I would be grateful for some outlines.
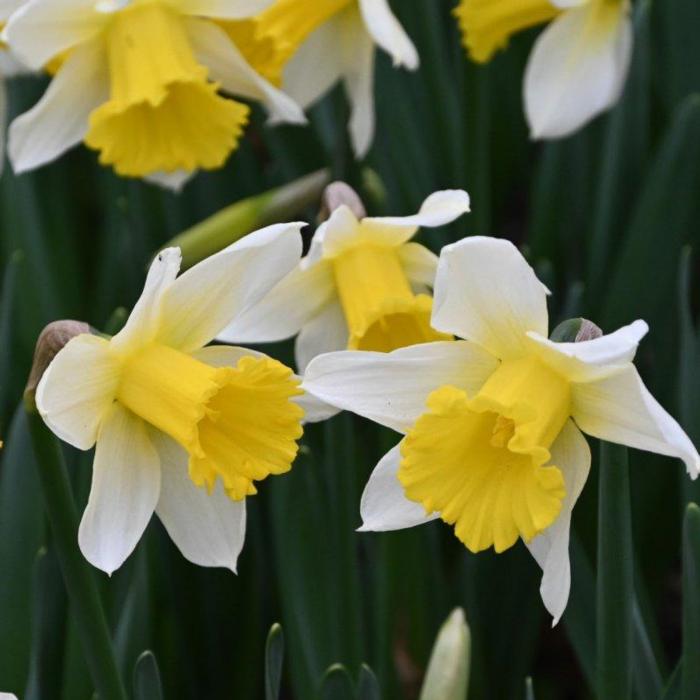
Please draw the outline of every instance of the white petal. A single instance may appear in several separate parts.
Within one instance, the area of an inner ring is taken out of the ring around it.
[[[534,331],[543,336],[547,336],[548,322],[546,299],[547,290],[537,278],[534,271],[514,245],[508,241],[484,237],[472,237],[444,247],[441,251],[435,285],[432,325],[438,330],[454,334],[479,344],[500,359],[519,357],[526,350],[527,332]]]
[[[386,0],[359,0],[360,8],[368,30],[375,42],[391,56],[395,66],[402,65],[414,71],[419,65],[418,54],[412,42],[392,12]]]
[[[215,337],[241,313],[256,303],[299,264],[302,248],[300,229],[306,224],[300,223],[273,225],[247,235],[227,248],[197,264],[179,277],[165,292],[163,297],[161,322],[158,341],[186,352],[201,348]]]
[[[572,510],[586,482],[590,470],[591,458],[590,449],[584,437],[572,421],[568,421],[552,446],[550,463],[561,470],[565,481],[566,494],[560,514],[552,525],[528,544],[528,548],[542,569],[543,573],[540,590],[544,605],[553,618],[553,626],[557,623],[565,610],[570,590],[569,534]]]
[[[11,16],[4,33],[4,39],[27,66],[36,70],[42,69],[52,58],[97,36],[104,26],[109,20],[109,16],[96,10],[95,0],[29,0]]]
[[[497,360],[476,345],[463,341],[443,341],[406,347],[387,353],[346,351],[322,355],[309,364],[304,377],[303,387],[326,402],[370,419],[400,432],[405,432],[426,409],[426,398],[434,390],[445,385],[451,385],[466,391],[469,396],[473,396],[497,367]]]
[[[587,382],[602,378],[619,370],[619,365],[627,364],[634,359],[639,342],[648,333],[648,326],[644,321],[639,320],[610,334],[589,341],[557,343],[532,332],[527,335],[532,344],[533,350],[539,354],[545,362],[572,381],[579,382]]]
[[[296,335],[333,295],[335,286],[332,267],[327,261],[321,261],[315,265],[307,266],[299,265],[283,279],[259,302],[241,314],[218,335],[219,339],[225,342],[238,343],[254,343],[279,341]]]
[[[88,129],[88,117],[93,110],[109,98],[109,82],[103,45],[99,42],[92,42],[74,50],[56,74],[43,96],[34,107],[14,120],[9,129],[8,151],[14,170],[18,173],[33,169],[53,160],[82,140]]]
[[[470,211],[470,197],[464,190],[444,190],[433,193],[426,198],[417,214],[404,217],[368,217],[362,220],[363,227],[371,228],[373,235],[388,245],[400,245],[413,237],[420,227],[439,227],[453,222],[463,214]]]
[[[144,345],[153,341],[159,329],[161,316],[161,309],[165,292],[173,283],[179,271],[181,262],[181,250],[175,246],[164,250],[157,254],[150,266],[142,293],[123,328],[112,340],[112,346],[115,350],[122,351],[133,345]]]
[[[210,77],[221,84],[224,90],[238,96],[262,101],[266,105],[271,117],[278,121],[300,124],[306,123],[306,119],[300,106],[287,95],[267,81],[249,65],[238,49],[222,29],[209,21],[189,17],[186,22],[188,34],[198,60],[210,69]]]
[[[319,227],[314,236],[314,242],[316,242],[316,252],[321,248],[324,257],[333,257],[339,255],[347,248],[356,244],[360,237],[360,228],[358,220],[348,206],[343,204],[334,210],[326,222]]]
[[[410,242],[401,246],[398,250],[398,254],[405,273],[410,282],[414,284],[427,286],[432,288],[434,284],[438,263],[438,256],[421,244]]]
[[[52,431],[61,439],[79,449],[88,450],[95,444],[101,424],[112,404],[120,378],[120,366],[110,352],[108,341],[96,336],[85,334],[72,338],[55,357],[43,374],[36,393],[36,405],[43,419]]]
[[[4,170],[5,160],[5,146],[7,126],[8,110],[8,96],[5,81],[0,74],[0,176]]]
[[[362,496],[360,509],[363,523],[358,531],[389,531],[407,528],[426,523],[439,518],[439,513],[427,515],[422,504],[407,499],[397,475],[401,460],[400,445],[396,445],[382,458],[373,471],[366,485]]]
[[[351,108],[349,130],[354,152],[358,158],[363,158],[368,152],[374,137],[375,127],[374,86],[374,71],[375,47],[370,36],[366,32],[359,18],[355,21],[351,18],[345,20],[345,31],[343,37],[343,68],[345,88]]]
[[[349,335],[345,318],[342,308],[335,297],[319,310],[317,315],[308,321],[300,331],[295,344],[295,358],[298,371],[303,373],[311,360],[321,354],[347,349]]]
[[[331,18],[325,22],[306,39],[286,65],[284,69],[282,85],[284,90],[298,104],[305,109],[314,103],[328,91],[341,77],[343,70],[343,52],[338,50],[342,40],[342,15]]]
[[[236,573],[237,560],[244,544],[246,523],[246,513],[245,500],[235,501],[229,498],[218,479],[211,494],[205,488],[196,486],[188,476],[188,459],[186,451],[169,438],[162,434],[155,440],[162,466],[162,481],[160,497],[155,511],[174,542],[185,558],[197,565],[211,567],[225,567]]]
[[[14,694],[8,693],[0,693],[0,700],[17,700],[16,696]]]
[[[146,424],[118,403],[114,403],[111,411],[101,428],[95,454],[92,483],[89,500],[81,521],[78,536],[80,548],[86,559],[96,567],[110,574],[120,566],[133,550],[141,537],[154,511],[160,493],[161,471],[158,455],[150,439]]]
[[[195,176],[197,171],[192,172],[183,170],[179,170],[171,173],[161,172],[152,173],[142,178],[147,182],[171,190],[178,195],[185,185]]]
[[[533,138],[556,138],[570,134],[615,103],[621,94],[627,74],[632,52],[632,27],[627,3],[591,2],[563,13],[538,37],[527,66],[524,85],[525,109]]]
[[[653,397],[644,385],[634,366],[629,364],[615,374],[594,382],[572,385],[572,416],[581,430],[600,439],[659,454],[680,458],[685,464],[689,474],[694,480],[700,472],[700,457],[686,434],[678,424]]]

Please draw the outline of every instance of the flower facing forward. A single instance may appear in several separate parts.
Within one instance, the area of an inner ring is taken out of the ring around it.
[[[9,152],[15,170],[22,172],[45,164],[82,140],[99,154],[100,163],[111,166],[122,176],[145,177],[176,186],[195,170],[219,168],[235,148],[249,115],[249,106],[223,96],[221,91],[265,102],[274,117],[289,121],[304,122],[300,107],[254,71],[215,20],[246,18],[269,3],[264,0],[178,0],[30,0],[10,18],[4,36],[14,51],[33,69],[47,68],[56,74],[46,92],[34,108],[17,118],[10,127]]]
[[[388,351],[401,347],[450,337],[431,328],[430,319],[432,300],[428,293],[434,281],[438,258],[425,247],[410,240],[421,226],[435,227],[447,224],[469,210],[469,197],[463,190],[437,192],[428,197],[416,215],[407,217],[369,217],[358,219],[346,204],[339,206],[315,233],[309,253],[292,273],[283,280],[258,304],[236,319],[219,337],[227,342],[268,342],[281,340],[299,334],[296,341],[296,361],[301,373],[310,360],[318,354],[347,348],[365,350]]]
[[[233,317],[262,296],[297,263],[301,254],[300,224],[283,224],[259,230],[178,276],[180,249],[167,248],[154,259],[142,294],[122,331],[110,339],[84,333],[71,339],[50,363],[37,388],[36,405],[44,420],[57,436],[83,451],[96,444],[91,493],[79,528],[79,543],[84,556],[97,567],[109,573],[118,568],[134,548],[155,511],[185,558],[204,566],[223,566],[234,570],[245,532],[245,497],[256,492],[255,482],[289,470],[297,452],[297,441],[302,434],[299,380],[283,365],[269,357],[240,348],[220,346],[204,347]]]
[[[432,326],[470,341],[439,342],[401,349],[389,354],[342,352],[319,356],[308,366],[303,387],[325,401],[367,417],[406,435],[378,464],[367,485],[361,503],[364,530],[388,530],[404,528],[439,518],[454,526],[456,536],[474,553],[492,547],[500,553],[522,538],[543,570],[541,592],[546,607],[557,621],[566,607],[570,583],[568,546],[571,512],[589,474],[590,451],[581,431],[601,439],[680,458],[693,478],[698,476],[700,457],[684,432],[647,391],[632,363],[638,343],[648,330],[640,320],[609,335],[573,344],[548,341],[547,291],[515,247],[505,240],[474,237],[443,248],[436,279]]]
[[[356,155],[363,156],[369,150],[374,132],[374,106],[373,87],[375,46],[379,46],[390,55],[395,65],[415,70],[420,61],[413,44],[391,11],[387,0],[279,0],[250,22],[225,23],[230,35],[237,42],[248,59],[273,83],[279,85],[304,107],[310,106],[341,79],[351,103],[350,134]]]
[[[525,111],[533,138],[555,138],[568,135],[616,103],[623,89],[632,53],[632,32],[629,0],[462,0],[455,12],[459,20],[466,48],[474,61],[483,62],[490,60],[494,53],[505,45],[511,35],[523,29],[546,22],[552,22],[538,38],[528,62],[524,84]]]

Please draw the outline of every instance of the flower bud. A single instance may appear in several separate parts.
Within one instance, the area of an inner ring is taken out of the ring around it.
[[[469,680],[471,640],[469,630],[462,607],[456,608],[450,615],[440,629],[432,651],[422,690],[420,696],[420,700],[466,700]]]
[[[359,196],[354,189],[344,182],[340,181],[336,181],[329,184],[325,189],[322,198],[322,205],[319,214],[319,221],[325,221],[339,207],[343,205],[347,206],[358,220],[363,219],[366,215],[366,210]]]
[[[603,334],[602,330],[594,323],[584,318],[579,317],[566,320],[557,325],[550,335],[550,340],[557,342],[580,342],[600,338]]]

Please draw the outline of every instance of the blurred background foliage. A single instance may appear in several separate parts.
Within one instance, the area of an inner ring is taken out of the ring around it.
[[[378,133],[366,163],[352,163],[346,132],[347,104],[339,87],[311,111],[311,127],[269,128],[259,109],[240,149],[221,172],[198,175],[179,196],[139,182],[118,179],[82,147],[40,172],[15,178],[7,167],[0,181],[0,427],[5,443],[0,465],[0,687],[25,699],[89,699],[93,693],[48,529],[20,398],[39,330],[52,319],[75,318],[112,331],[139,295],[150,256],[172,237],[229,204],[324,167],[359,189],[371,214],[410,214],[435,189],[464,187],[472,196],[472,213],[450,227],[421,233],[422,242],[434,249],[470,233],[508,237],[520,246],[551,290],[551,323],[576,315],[587,316],[608,332],[639,317],[649,321],[651,332],[640,348],[638,367],[651,390],[700,444],[700,332],[697,319],[697,249],[700,193],[700,4],[695,0],[635,1],[635,56],[624,96],[615,109],[569,139],[544,144],[529,142],[520,102],[523,67],[537,30],[520,35],[486,67],[466,60],[448,0],[397,0],[391,4],[419,49],[423,65],[416,74],[393,70],[385,54],[378,55],[376,90]],[[464,607],[472,636],[471,698],[618,698],[595,692],[601,629],[597,629],[596,576],[605,567],[600,555],[616,551],[630,567],[609,590],[633,623],[627,643],[607,649],[614,662],[631,666],[632,698],[700,698],[695,671],[681,674],[676,664],[685,648],[687,669],[700,669],[700,623],[697,512],[690,509],[683,538],[685,504],[700,497],[700,484],[690,484],[679,462],[633,451],[629,454],[630,506],[599,513],[597,448],[590,480],[574,513],[572,596],[562,622],[552,629],[538,594],[540,570],[521,544],[501,555],[468,553],[441,522],[400,533],[358,534],[360,492],[373,465],[396,438],[351,415],[307,428],[302,452],[290,475],[266,481],[249,504],[248,536],[237,574],[195,567],[182,558],[155,518],[132,558],[110,579],[95,570],[113,635],[117,657],[127,685],[148,688],[158,667],[164,699],[265,698],[265,641],[272,622],[282,621],[286,643],[280,698],[320,698],[322,676],[331,664],[342,663],[355,684],[372,668],[384,698],[417,698],[436,632],[454,606]],[[91,455],[64,450],[80,511],[85,505],[91,474]],[[11,84],[11,110],[18,114],[33,104],[43,89],[42,78],[25,78]],[[622,523],[623,534],[610,546],[598,547],[599,523]],[[265,348],[291,363],[291,343]],[[314,223],[319,207],[309,206],[305,218]]]

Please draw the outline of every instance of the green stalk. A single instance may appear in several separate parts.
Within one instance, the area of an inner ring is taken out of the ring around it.
[[[634,589],[627,448],[609,443],[601,443],[600,456],[598,537],[597,616],[597,661],[598,697],[619,700],[628,700],[631,696],[632,675],[631,670],[632,654]]]
[[[175,237],[162,247],[176,246],[181,248],[183,269],[189,267],[224,248],[256,229],[284,221],[298,215],[309,206],[317,205],[324,188],[331,178],[328,170],[322,169],[305,176],[288,184],[236,202],[197,224]]]
[[[82,643],[86,661],[100,700],[126,700],[127,696],[118,672],[105,614],[92,573],[82,557],[77,545],[78,516],[71,489],[68,474],[58,441],[46,428],[41,418],[32,405],[27,405],[27,417],[46,509],[56,550],[71,604],[71,608]]]
[[[700,596],[698,596],[698,583],[700,579],[700,508],[694,503],[687,505],[683,526],[683,666],[681,684],[681,700],[691,700],[700,697]]]

